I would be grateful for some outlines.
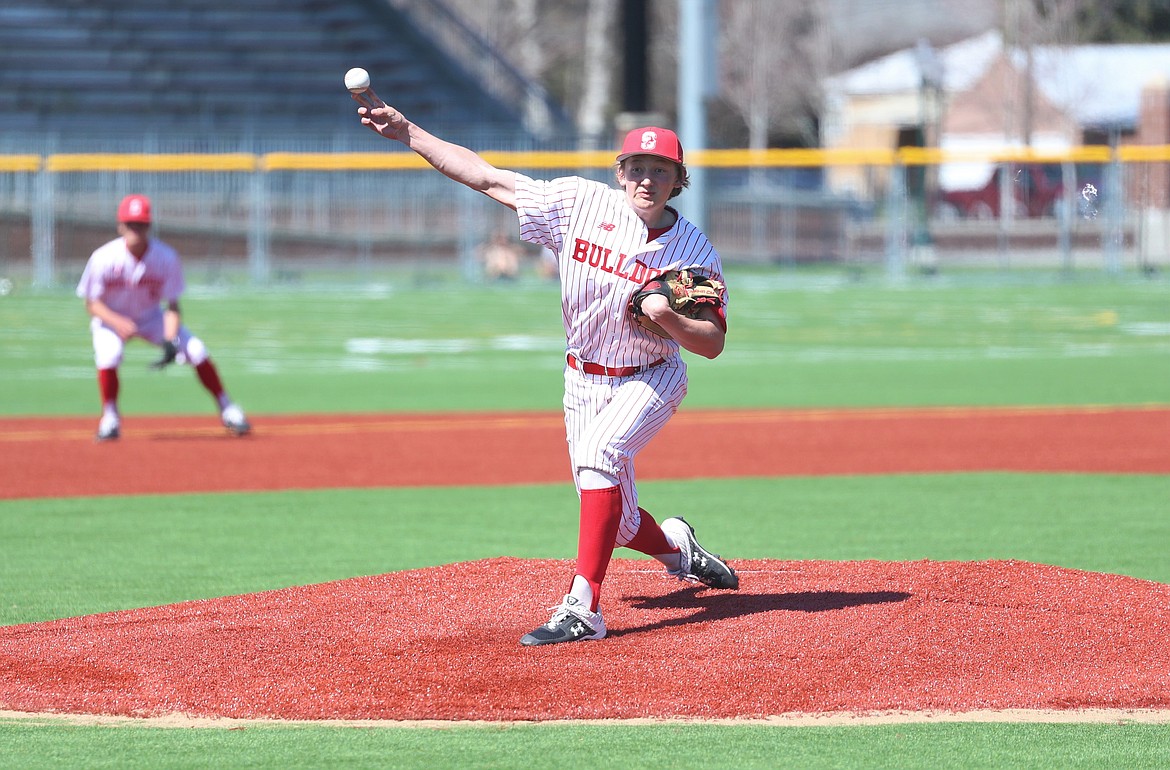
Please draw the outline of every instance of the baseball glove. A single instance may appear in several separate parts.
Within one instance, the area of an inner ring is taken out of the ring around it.
[[[151,369],[162,370],[176,361],[179,348],[179,337],[175,337],[173,340],[167,340],[162,344],[163,352],[161,357],[150,364]]]
[[[629,310],[636,322],[648,330],[663,337],[670,337],[660,326],[649,319],[642,311],[642,304],[646,297],[655,294],[660,294],[666,297],[673,311],[682,315],[693,318],[706,308],[720,308],[723,304],[721,293],[724,287],[721,282],[686,270],[670,270],[652,278],[632,296],[629,306]]]

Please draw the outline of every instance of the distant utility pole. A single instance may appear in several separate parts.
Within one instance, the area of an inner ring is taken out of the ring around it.
[[[715,42],[718,36],[718,20],[715,4],[710,0],[678,0],[680,23],[678,86],[678,133],[685,152],[692,158],[695,151],[707,149],[707,123],[706,100],[715,93],[717,78],[716,74]],[[707,212],[706,169],[697,165],[688,165],[691,183],[688,193],[677,200],[686,217],[702,230],[706,230]]]
[[[623,31],[623,63],[624,69],[622,93],[622,111],[630,113],[644,113],[648,111],[648,59],[649,37],[648,12],[646,0],[621,0],[621,27]]]

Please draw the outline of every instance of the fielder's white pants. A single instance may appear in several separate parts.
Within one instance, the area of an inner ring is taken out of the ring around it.
[[[91,328],[96,368],[101,369],[117,368],[123,360],[125,341],[114,331],[94,316],[91,320]],[[180,363],[188,363],[196,367],[208,359],[208,353],[204,344],[200,339],[192,335],[186,327],[181,325],[179,331],[179,352],[176,360]],[[139,322],[138,330],[131,338],[138,337],[160,348],[164,341],[163,315],[161,312]]]

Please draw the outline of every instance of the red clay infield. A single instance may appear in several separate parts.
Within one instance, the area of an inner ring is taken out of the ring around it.
[[[227,436],[213,417],[125,417],[122,441],[94,444],[95,418],[13,418],[0,420],[0,499],[213,491],[569,482],[563,423],[559,413],[269,416],[255,419],[255,434],[240,440]],[[1000,470],[1035,472],[1170,473],[1170,407],[1079,407],[1071,408],[975,408],[820,410],[682,410],[638,458],[639,479],[811,475]],[[703,462],[695,465],[695,435],[702,435]]]
[[[604,641],[531,649],[518,645],[518,636],[544,620],[572,571],[570,562],[495,559],[246,595],[0,628],[0,711],[124,715],[299,719],[555,720],[577,718],[742,718],[803,714],[1014,709],[1170,709],[1170,586],[1130,578],[1017,562],[827,562],[735,561],[743,587],[737,592],[715,592],[667,579],[654,562],[617,558],[607,579],[604,609],[611,636]],[[357,486],[568,482],[560,417],[546,414],[262,417],[249,439],[229,439],[208,419],[128,418],[118,444],[92,444],[93,420],[0,420],[0,498]],[[697,466],[679,450],[682,434],[701,432],[716,462],[702,466],[705,476],[882,473],[981,470],[1169,473],[1170,408],[1137,408],[867,410],[847,411],[683,411],[641,458],[640,478],[690,478]]]

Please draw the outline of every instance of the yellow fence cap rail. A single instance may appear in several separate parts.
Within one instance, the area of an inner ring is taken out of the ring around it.
[[[1163,162],[1170,161],[1170,146],[1162,145],[1153,146],[1135,145],[1126,145],[1118,148],[1117,153],[1119,160],[1123,162]]]
[[[36,172],[40,170],[42,165],[42,160],[40,155],[0,155],[0,172]]]
[[[479,154],[488,162],[500,168],[519,169],[556,169],[605,168],[615,166],[617,151],[609,150],[601,151],[570,151],[564,152],[542,151],[510,152],[484,152]]]
[[[897,148],[723,149],[694,150],[687,153],[687,165],[714,168],[934,165],[953,163],[1049,163],[1170,162],[1170,145],[1127,145],[1116,147],[1088,145],[1054,149],[1020,147],[964,150],[914,147]],[[277,152],[260,155],[248,153],[175,153],[167,154],[127,153],[57,154],[42,156],[27,154],[0,155],[0,172],[150,172],[361,171],[428,170],[428,163],[413,152],[403,150],[386,152],[316,153]],[[479,155],[499,168],[522,170],[561,170],[612,168],[616,158],[612,150],[588,151],[483,151]]]
[[[412,152],[376,153],[306,153],[281,152],[264,155],[259,166],[266,171],[346,171],[415,169],[430,168],[424,159]]]
[[[1106,163],[1113,159],[1113,152],[1111,148],[1106,146],[1082,146],[1058,149],[1012,148],[998,151],[990,155],[990,159],[999,162],[1037,163],[1086,162]]]
[[[123,153],[119,154],[60,154],[47,156],[45,167],[50,171],[59,172],[135,171],[148,172],[171,172],[192,171],[196,172],[223,171],[254,171],[257,164],[256,156],[248,153],[211,154],[192,153],[170,154],[140,154]]]
[[[384,153],[272,153],[265,155],[261,165],[267,171],[312,170],[327,171],[359,171],[428,169],[429,165],[423,158],[411,152],[388,152]],[[486,161],[499,168],[514,169],[561,169],[606,167],[614,163],[614,155],[609,152],[551,152],[547,151],[505,152],[484,151],[479,153]]]

